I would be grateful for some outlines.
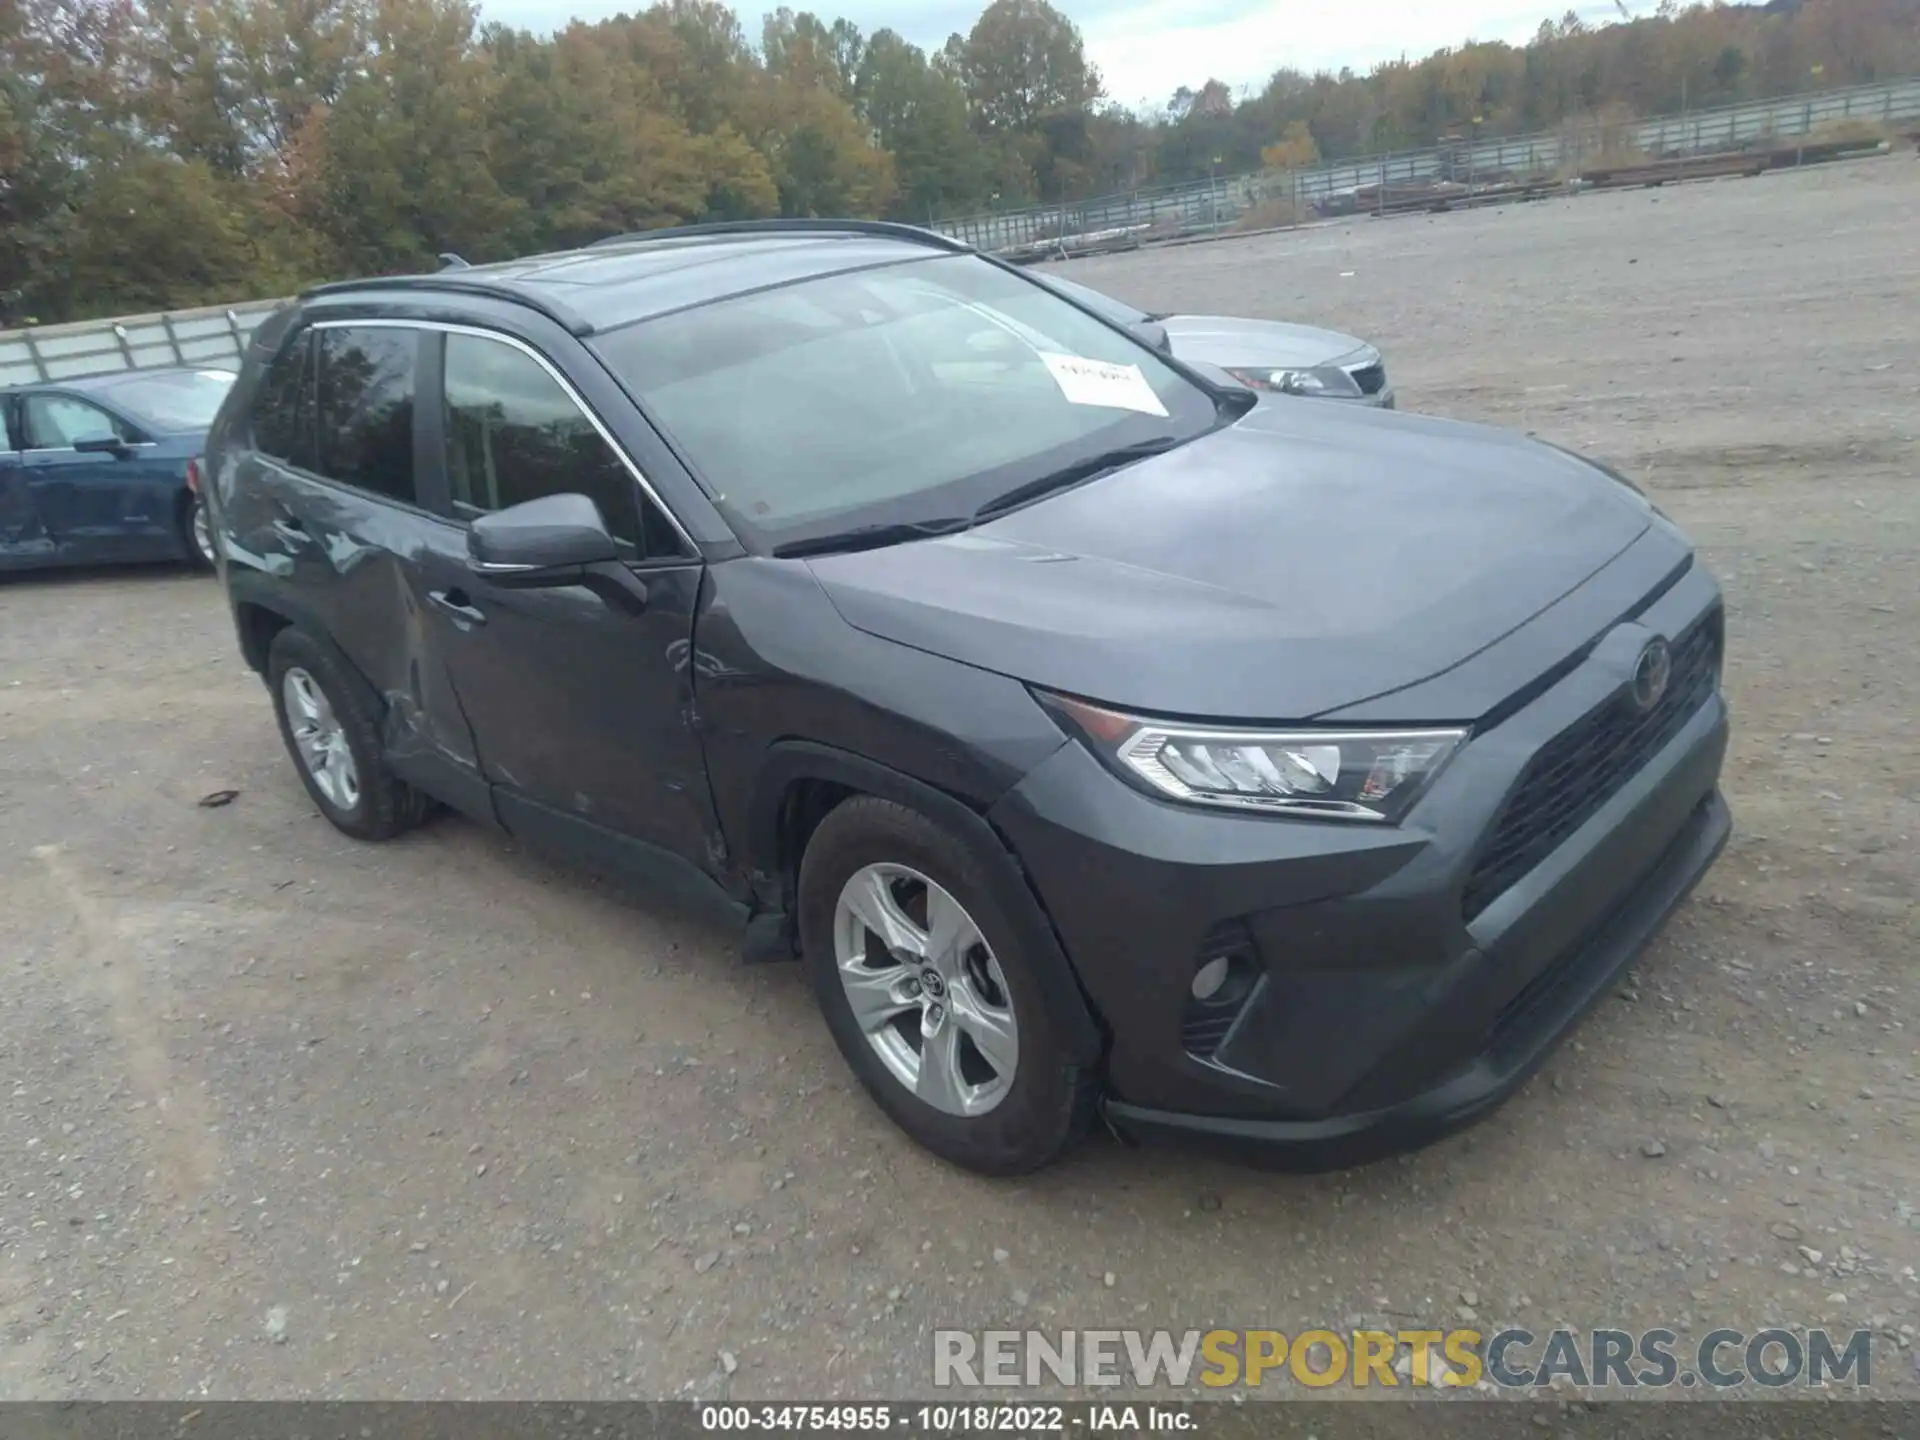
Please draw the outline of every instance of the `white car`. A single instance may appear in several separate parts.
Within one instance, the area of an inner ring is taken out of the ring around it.
[[[1033,268],[1029,275],[1071,300],[1137,333],[1176,358],[1220,368],[1255,390],[1345,401],[1380,408],[1394,408],[1397,402],[1379,349],[1355,337],[1307,325],[1220,316],[1152,314],[1054,273]]]

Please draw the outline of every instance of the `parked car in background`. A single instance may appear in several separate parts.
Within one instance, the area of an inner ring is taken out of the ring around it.
[[[1150,313],[1053,272],[1033,269],[1034,278],[1068,298],[1102,314],[1180,359],[1224,369],[1241,383],[1260,391],[1347,401],[1380,408],[1395,408],[1397,402],[1379,349],[1355,337],[1326,329],[1293,323],[1217,316]]]
[[[122,372],[0,389],[0,570],[76,564],[182,560],[205,569],[214,563],[213,543],[197,488],[197,465],[207,431],[236,376],[218,369],[169,368]]]
[[[802,958],[834,1041],[887,1115],[941,1156],[995,1174],[1047,1163],[1092,1120],[1272,1149],[1303,1165],[1342,1164],[1428,1139],[1482,1115],[1521,1084],[1644,948],[1726,842],[1721,591],[1682,533],[1629,483],[1587,460],[1509,432],[1346,405],[1263,401],[1160,352],[1023,273],[939,235],[874,221],[709,226],[481,268],[322,286],[264,322],[208,441],[206,490],[241,653],[266,683],[284,743],[315,805],[345,835],[385,841],[444,803],[526,840],[668,888],[733,920],[759,958]]]

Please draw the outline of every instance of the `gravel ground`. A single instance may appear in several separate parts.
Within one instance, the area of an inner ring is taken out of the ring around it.
[[[1380,343],[1407,406],[1527,427],[1625,467],[1698,539],[1729,592],[1737,840],[1637,972],[1518,1098],[1475,1130],[1416,1156],[1344,1175],[1295,1179],[1097,1138],[1042,1177],[998,1185],[954,1174],[914,1149],[853,1089],[794,969],[739,966],[728,938],[450,819],[385,848],[354,845],[319,820],[299,788],[211,581],[162,571],[0,581],[0,1143],[0,1397],[535,1397],[897,1395],[930,1391],[930,1327],[1011,1324],[1135,1327],[1481,1324],[1873,1327],[1877,1390],[1912,1396],[1920,1300],[1920,1062],[1916,1058],[1920,763],[1910,732],[1920,663],[1920,246],[1920,166],[1904,156],[1793,174],[1443,217],[1371,221],[1081,263],[1073,274],[1152,308],[1245,313],[1329,323]]]

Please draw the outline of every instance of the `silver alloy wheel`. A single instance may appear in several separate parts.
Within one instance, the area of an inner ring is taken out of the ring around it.
[[[360,803],[361,793],[357,769],[344,729],[324,691],[307,671],[297,666],[288,668],[282,680],[282,694],[289,726],[300,761],[326,799],[341,811],[353,811]]]
[[[924,875],[903,865],[883,863],[864,866],[847,881],[835,906],[834,939],[837,971],[856,1022],[887,1070],[918,1098],[943,1113],[970,1118],[990,1112],[1007,1096],[1018,1066],[1018,1029],[1005,977],[976,923],[954,897]]]
[[[194,499],[190,522],[190,532],[192,541],[201,558],[210,566],[218,562],[206,506],[202,500]]]

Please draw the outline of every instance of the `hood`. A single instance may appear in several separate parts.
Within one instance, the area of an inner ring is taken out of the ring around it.
[[[1174,354],[1184,360],[1198,360],[1221,366],[1315,366],[1346,359],[1370,347],[1356,337],[1305,325],[1227,317],[1178,315],[1160,320],[1172,342]]]
[[[1420,682],[1495,644],[1580,585],[1630,545],[1653,521],[1646,501],[1584,461],[1504,431],[1345,406],[1261,405],[1234,425],[961,534],[807,561],[843,618],[862,631],[1032,683],[1148,713],[1214,719],[1300,721]],[[1472,712],[1425,720],[1472,720],[1507,697],[1467,696]],[[1534,677],[1515,676],[1506,694]]]

